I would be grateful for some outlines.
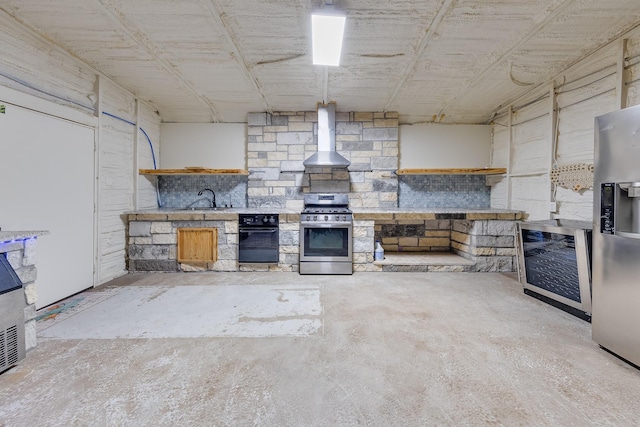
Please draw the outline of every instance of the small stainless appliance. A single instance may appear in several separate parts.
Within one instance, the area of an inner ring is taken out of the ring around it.
[[[239,214],[239,230],[238,263],[279,263],[279,214]]]
[[[25,298],[22,283],[13,269],[3,254],[0,254],[0,374],[26,357],[25,338],[25,323],[24,318]]]
[[[600,116],[595,118],[595,152],[593,235],[593,289],[592,338],[601,346],[636,365],[640,365],[640,336],[638,329],[640,320],[640,105]]]
[[[519,254],[520,270],[523,274],[520,279],[526,294],[542,300],[587,321],[591,321],[591,258],[592,224],[588,222],[562,219],[524,222],[518,224],[520,240]]]
[[[299,274],[353,274],[353,218],[352,213],[348,206],[348,196],[344,194],[305,194],[304,199],[305,207],[301,214],[300,231],[300,257]]]

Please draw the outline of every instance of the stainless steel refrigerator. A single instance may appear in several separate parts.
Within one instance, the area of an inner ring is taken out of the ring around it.
[[[592,339],[606,349],[636,365],[640,365],[640,105],[600,116],[595,118],[595,153],[592,282]]]

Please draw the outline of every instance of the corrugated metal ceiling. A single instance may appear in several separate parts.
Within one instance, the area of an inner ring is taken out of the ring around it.
[[[339,111],[399,111],[402,124],[438,121],[449,123],[487,123],[498,106],[508,104],[533,85],[545,83],[576,61],[640,23],[640,4],[634,0],[334,0],[334,5],[348,14],[341,67],[314,67],[311,62],[310,13],[326,4],[321,0],[68,0],[3,0],[0,9],[115,80],[141,98],[155,105],[166,122],[244,122],[248,112],[314,110],[318,101],[337,101]]]

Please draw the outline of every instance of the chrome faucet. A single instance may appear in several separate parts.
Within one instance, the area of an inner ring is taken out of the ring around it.
[[[204,188],[198,192],[198,196],[202,196],[204,191],[209,191],[212,193],[213,197],[211,201],[211,208],[215,208],[217,207],[216,202],[216,196],[214,191],[208,188]]]

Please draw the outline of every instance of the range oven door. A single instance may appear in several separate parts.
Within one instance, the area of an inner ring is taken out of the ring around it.
[[[240,226],[239,231],[238,262],[243,263],[279,263],[279,231],[278,227],[252,227]]]
[[[352,223],[306,223],[302,222],[300,226],[300,262],[352,262],[352,238],[353,228]]]

